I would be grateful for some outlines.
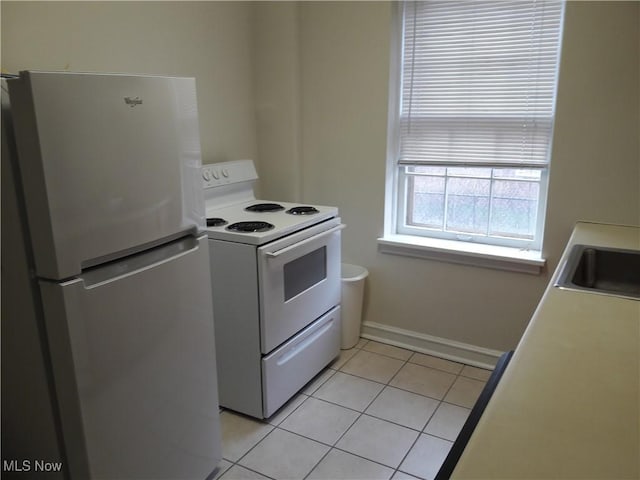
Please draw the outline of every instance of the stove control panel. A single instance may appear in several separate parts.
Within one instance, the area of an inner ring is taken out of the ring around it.
[[[201,169],[204,189],[211,188],[230,184],[257,180],[258,176],[254,164],[252,160],[239,160],[203,165]]]

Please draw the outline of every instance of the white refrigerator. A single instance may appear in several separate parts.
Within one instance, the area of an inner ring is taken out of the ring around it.
[[[27,71],[3,82],[2,104],[2,476],[46,473],[72,479],[208,479],[221,459],[214,333],[208,254],[200,173],[201,160],[195,82],[193,78]]]

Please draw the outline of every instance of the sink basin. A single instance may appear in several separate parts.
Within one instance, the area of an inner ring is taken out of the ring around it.
[[[628,250],[577,244],[573,246],[566,262],[563,266],[555,286],[562,288],[616,296],[640,300],[640,250]]]

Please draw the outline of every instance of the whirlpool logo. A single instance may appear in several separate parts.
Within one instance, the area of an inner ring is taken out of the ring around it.
[[[137,96],[135,97],[124,97],[124,102],[132,108],[138,105],[139,105],[143,104],[143,100]]]

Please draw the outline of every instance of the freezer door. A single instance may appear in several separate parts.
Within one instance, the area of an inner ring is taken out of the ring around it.
[[[204,209],[200,176],[201,159],[195,83],[193,78],[36,72],[22,72],[20,78],[8,81],[29,224],[33,237],[37,276],[51,279],[64,279],[79,274],[82,269],[115,259],[171,238],[177,238],[182,232],[204,228]]]
[[[94,269],[78,279],[62,283],[40,281],[55,382],[70,470],[79,478],[102,479],[204,479],[215,469],[221,455],[213,322],[207,240],[189,237],[166,246],[105,267]],[[83,463],[88,465],[89,472],[82,473]]]

